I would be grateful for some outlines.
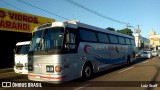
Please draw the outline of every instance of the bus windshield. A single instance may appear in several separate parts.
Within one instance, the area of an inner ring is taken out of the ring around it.
[[[29,44],[27,45],[22,45],[16,46],[16,54],[27,54],[29,50]]]
[[[37,31],[33,33],[32,41],[31,44],[30,51],[45,50],[56,49],[60,50],[63,46],[64,29],[61,27],[53,27],[55,28],[51,28]]]

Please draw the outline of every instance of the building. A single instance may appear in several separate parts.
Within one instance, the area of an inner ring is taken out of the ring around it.
[[[151,48],[154,50],[160,49],[160,34],[156,34],[156,32],[152,30],[150,33],[150,36],[149,36]]]
[[[133,35],[135,38],[135,42],[137,50],[138,49],[150,49],[150,40],[147,38],[143,37],[139,34],[138,33],[134,33]]]
[[[26,13],[20,12],[15,11],[2,8],[0,8],[0,39],[1,43],[0,44],[0,51],[1,59],[0,68],[8,67],[12,67],[12,66],[14,63],[14,55],[13,51],[17,42],[26,41],[31,40],[32,30],[34,30],[35,27],[40,25],[44,23],[50,22],[54,22],[55,20],[53,19],[39,16]]]
[[[135,31],[133,35],[135,38],[135,42],[137,50],[143,50],[141,49],[145,50],[143,49],[147,50],[150,50],[150,40],[147,38],[141,36],[140,34],[141,30],[140,31],[139,25],[136,26],[138,26],[136,30],[135,28]]]

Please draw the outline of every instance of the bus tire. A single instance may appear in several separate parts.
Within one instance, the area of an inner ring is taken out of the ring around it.
[[[93,73],[92,65],[88,64],[85,64],[83,68],[82,75],[83,80],[87,80],[91,78]]]
[[[130,66],[131,64],[130,60],[130,56],[128,56],[127,59],[127,66]]]

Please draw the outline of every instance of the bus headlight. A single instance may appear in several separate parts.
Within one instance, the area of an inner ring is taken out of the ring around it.
[[[53,66],[49,65],[51,66],[46,66],[46,72],[54,72],[54,66]]]

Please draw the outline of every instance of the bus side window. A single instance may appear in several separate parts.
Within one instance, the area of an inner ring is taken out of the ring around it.
[[[75,43],[76,35],[73,33],[71,33],[67,32],[66,37],[66,39],[65,48],[70,49],[75,49]]]

